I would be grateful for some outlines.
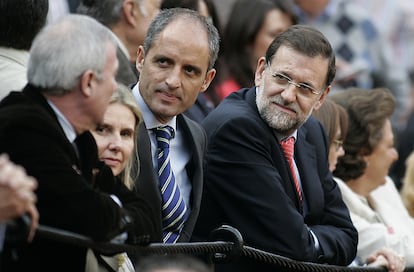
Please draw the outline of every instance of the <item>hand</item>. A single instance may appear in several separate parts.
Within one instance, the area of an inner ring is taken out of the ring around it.
[[[37,181],[32,177],[28,176],[23,168],[14,164],[8,159],[7,155],[0,155],[0,223],[20,216],[27,213],[31,216],[31,226],[28,239],[30,242],[33,238],[38,225],[39,215],[35,205],[36,201],[36,196],[34,191],[37,187]]]
[[[367,262],[369,266],[382,266],[386,267],[389,272],[400,272],[404,271],[405,267],[405,261],[404,257],[399,255],[394,251],[392,249],[386,248],[382,248],[376,251],[367,258]]]

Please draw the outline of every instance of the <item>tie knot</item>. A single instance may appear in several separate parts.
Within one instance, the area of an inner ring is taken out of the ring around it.
[[[156,136],[156,139],[159,147],[168,147],[170,142],[170,139],[174,138],[175,134],[174,129],[170,126],[163,126],[161,127],[157,127],[153,129]]]
[[[290,137],[286,139],[281,141],[280,144],[286,157],[289,158],[293,158],[294,150],[294,144],[295,140],[294,137]]]

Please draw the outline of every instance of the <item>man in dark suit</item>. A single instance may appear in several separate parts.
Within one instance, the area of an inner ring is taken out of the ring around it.
[[[198,215],[201,198],[203,175],[202,165],[204,152],[206,145],[206,136],[202,127],[182,114],[186,110],[193,105],[199,93],[205,91],[216,74],[213,66],[219,50],[219,38],[218,33],[214,26],[203,17],[196,12],[185,9],[167,9],[161,11],[154,19],[150,25],[143,45],[138,48],[137,68],[140,73],[140,80],[134,87],[132,91],[142,111],[144,121],[138,131],[138,145],[139,157],[141,165],[139,177],[136,181],[136,187],[159,211],[159,221],[167,221],[163,214],[168,201],[163,200],[165,194],[161,192],[161,177],[157,177],[158,167],[162,165],[157,160],[157,139],[156,132],[159,128],[167,126],[176,135],[170,141],[170,163],[175,181],[178,187],[174,192],[178,191],[185,204],[186,208],[182,225],[172,230],[167,225],[163,223],[163,241],[169,243],[189,241]],[[169,239],[174,235],[175,239]]]
[[[38,182],[37,197],[37,206],[40,216],[40,224],[46,225],[86,235],[97,241],[106,241],[127,233],[127,242],[134,242],[141,238],[149,241],[157,239],[158,232],[154,213],[150,205],[142,198],[128,190],[122,182],[114,179],[111,169],[98,160],[96,144],[89,130],[94,128],[101,122],[110,98],[116,87],[115,75],[118,67],[116,56],[116,43],[110,31],[93,19],[79,15],[68,15],[60,22],[47,26],[36,38],[31,48],[28,69],[28,83],[22,92],[12,92],[0,103],[0,151],[9,154],[11,160],[25,168],[28,174],[36,178]],[[20,244],[6,243],[2,258],[1,271],[80,271],[85,270],[86,249],[36,236],[31,244]]]
[[[136,54],[137,46],[142,45],[149,24],[153,18],[159,11],[160,0],[81,0],[77,9],[77,13],[91,16],[109,28],[116,35],[118,44],[117,55],[119,62],[119,67],[116,79],[127,86],[135,84],[138,78],[138,73],[135,66]]]
[[[297,260],[340,265],[347,265],[354,259],[357,247],[357,233],[352,223],[347,209],[342,200],[340,192],[328,168],[328,146],[323,127],[316,120],[309,117],[313,109],[319,108],[330,90],[330,85],[335,75],[335,56],[329,43],[323,35],[318,31],[306,26],[293,26],[276,38],[269,47],[265,56],[259,59],[255,76],[256,88],[243,89],[224,100],[202,123],[207,132],[208,144],[205,162],[205,182],[199,219],[194,232],[194,240],[206,239],[211,230],[223,224],[231,225],[240,231],[246,244],[253,247]],[[226,265],[216,265],[216,271],[274,271],[274,267],[249,259],[242,259]],[[284,151],[283,146],[290,145],[294,150]],[[294,153],[294,158],[287,156]]]

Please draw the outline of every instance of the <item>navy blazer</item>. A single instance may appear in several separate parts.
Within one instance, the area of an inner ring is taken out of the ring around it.
[[[201,126],[184,115],[181,114],[177,116],[177,128],[183,131],[185,141],[191,154],[191,158],[186,168],[192,187],[192,191],[190,197],[191,211],[184,225],[183,229],[177,242],[188,242],[192,234],[199,212],[202,193],[203,181],[203,160],[206,147],[206,136],[205,132]],[[162,241],[162,221],[161,204],[162,202],[160,190],[158,187],[158,176],[152,160],[151,145],[147,129],[143,121],[138,129],[137,137],[139,158],[140,164],[139,175],[135,182],[135,187],[148,201],[157,212],[157,217],[159,229],[159,240]]]
[[[93,136],[88,132],[78,135],[76,141],[78,156],[72,143],[68,140],[53,111],[39,89],[29,84],[24,88],[23,92],[13,92],[0,103],[0,153],[8,153],[11,160],[25,168],[28,174],[36,178],[38,182],[37,197],[37,206],[40,216],[40,224],[74,232],[88,236],[97,241],[107,241],[124,231],[128,231],[130,241],[134,242],[136,236],[145,235],[151,241],[157,233],[155,221],[150,205],[141,197],[127,189],[123,183],[113,177],[111,169],[98,159],[97,147]],[[34,241],[29,244],[25,243],[21,245],[5,244],[0,271],[84,271],[87,249],[35,236]],[[114,202],[110,195],[116,195],[122,202],[123,208]],[[131,219],[131,223],[126,224]]]
[[[273,131],[262,119],[257,109],[255,88],[241,90],[229,96],[213,111],[208,115],[202,124],[207,133],[208,145],[205,160],[205,181],[200,213],[194,234],[193,240],[205,240],[213,229],[223,224],[231,225],[240,231],[247,245],[297,260],[343,265],[349,264],[356,255],[358,237],[338,188],[328,168],[328,143],[322,125],[311,117],[298,131],[295,147],[295,159],[300,175],[307,208],[303,214],[300,208],[286,159]],[[272,267],[258,264],[246,258],[227,265],[217,265],[217,271],[273,271]],[[315,243],[309,229],[317,236],[320,247],[319,251],[315,247]]]

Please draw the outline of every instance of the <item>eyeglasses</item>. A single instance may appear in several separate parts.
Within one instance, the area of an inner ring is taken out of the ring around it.
[[[292,80],[292,79],[285,75],[280,73],[271,71],[270,66],[270,64],[266,64],[270,72],[272,77],[274,78],[274,82],[279,86],[284,89],[285,89],[291,84],[298,88],[300,92],[301,95],[305,96],[309,96],[312,94],[316,95],[321,94],[322,90],[319,91],[312,87],[304,83],[298,83]]]
[[[334,138],[333,143],[335,146],[335,150],[338,151],[343,145],[343,141],[335,139]]]

